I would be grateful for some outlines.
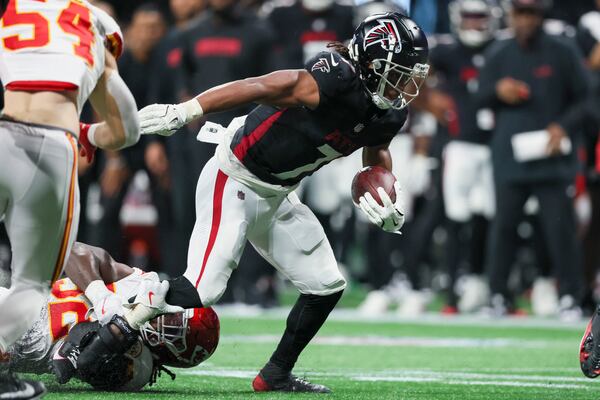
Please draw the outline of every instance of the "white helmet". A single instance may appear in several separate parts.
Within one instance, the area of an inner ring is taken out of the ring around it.
[[[329,8],[334,4],[335,0],[301,0],[302,6],[308,10],[315,12],[320,12],[324,11]]]
[[[449,4],[449,13],[452,30],[464,45],[470,47],[479,47],[492,40],[499,27],[502,16],[502,9],[490,0],[455,0]],[[479,27],[465,26],[465,22],[466,18],[479,19],[481,22]]]

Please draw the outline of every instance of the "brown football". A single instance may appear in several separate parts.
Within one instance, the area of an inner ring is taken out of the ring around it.
[[[396,195],[394,187],[396,180],[395,176],[385,168],[377,166],[373,166],[369,167],[365,167],[358,172],[353,179],[351,189],[353,201],[357,204],[359,203],[359,198],[367,192],[371,193],[374,199],[381,205],[383,205],[377,190],[378,187],[382,187],[389,196],[393,203],[396,201]]]

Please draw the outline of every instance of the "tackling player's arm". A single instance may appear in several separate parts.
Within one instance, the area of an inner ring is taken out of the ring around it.
[[[150,105],[140,111],[141,128],[142,134],[153,134],[170,135],[176,131],[182,126],[206,114],[224,111],[251,103],[265,104],[280,107],[304,106],[313,109],[318,107],[320,99],[319,87],[315,79],[307,70],[284,70],[276,71],[266,75],[230,82],[210,89],[202,93],[193,99],[177,105],[159,104]]]
[[[128,276],[134,272],[132,268],[124,264],[117,262],[103,249],[76,242],[73,246],[65,269],[65,273],[70,280],[79,288],[84,291],[88,288],[89,284],[95,281],[100,281],[104,283],[110,283],[115,282]]]
[[[105,69],[89,99],[94,109],[104,122],[87,126],[82,126],[82,134],[83,144],[87,140],[91,145],[109,150],[116,150],[131,146],[139,141],[139,122],[136,102],[130,90],[119,75],[116,61],[113,55],[107,50],[106,57]]]

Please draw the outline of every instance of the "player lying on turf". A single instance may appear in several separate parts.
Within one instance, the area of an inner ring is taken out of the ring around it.
[[[330,392],[328,388],[296,378],[291,372],[300,354],[320,328],[340,298],[346,283],[338,268],[332,249],[317,218],[297,197],[294,190],[302,179],[334,159],[348,155],[363,147],[364,165],[379,165],[391,171],[391,156],[387,146],[406,121],[408,104],[418,95],[420,87],[428,72],[427,58],[428,48],[425,35],[413,21],[397,12],[371,16],[359,25],[348,49],[340,43],[330,44],[332,52],[321,52],[306,64],[305,69],[277,71],[267,75],[233,82],[210,89],[185,103],[177,105],[158,104],[149,106],[140,111],[142,134],[171,134],[194,119],[250,103],[260,103],[246,118],[233,120],[213,157],[204,168],[198,182],[196,197],[196,223],[189,245],[187,270],[183,276],[172,280],[166,302],[184,307],[200,307],[214,304],[223,294],[232,271],[237,266],[247,239],[258,252],[293,283],[301,293],[288,318],[284,334],[270,360],[253,381],[254,391]],[[394,204],[386,193],[380,191],[381,205],[368,193],[360,199],[360,206],[372,222],[389,232],[398,232],[404,220],[399,193]]]
[[[117,316],[125,316],[128,299],[135,296],[145,281],[158,282],[156,273],[148,273],[114,261],[105,250],[75,242],[66,267],[65,272],[82,286],[84,292],[69,278],[58,280],[53,286],[46,305],[32,328],[0,357],[9,359],[9,367],[16,371],[39,374],[53,372],[60,383],[65,383],[73,376],[82,379],[98,389],[109,390],[138,390],[155,378],[157,371],[164,367],[188,368],[198,365],[212,355],[216,348],[219,338],[219,323],[217,315],[211,308],[189,309],[182,313],[168,314],[157,317],[140,328],[141,338],[126,352],[106,361],[96,374],[80,374],[73,366],[69,352],[76,346],[80,346],[84,336],[98,331],[99,327],[108,323]]]

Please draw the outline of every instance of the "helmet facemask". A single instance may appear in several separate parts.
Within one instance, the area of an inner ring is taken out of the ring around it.
[[[152,347],[165,346],[175,357],[179,357],[181,353],[185,352],[187,348],[186,336],[188,328],[188,321],[191,316],[189,313],[193,313],[193,308],[180,313],[168,314],[162,315],[152,320],[147,322],[141,327],[140,332],[146,343]]]
[[[388,59],[375,59],[372,63],[372,70],[374,75],[378,77],[375,90],[371,92],[371,96],[374,103],[379,109],[391,109],[400,110],[406,108],[419,94],[422,85],[427,77],[429,70],[429,65],[425,64],[417,63],[411,68],[395,63],[391,60],[391,52]],[[398,94],[395,98],[388,98],[386,92],[391,89]]]

